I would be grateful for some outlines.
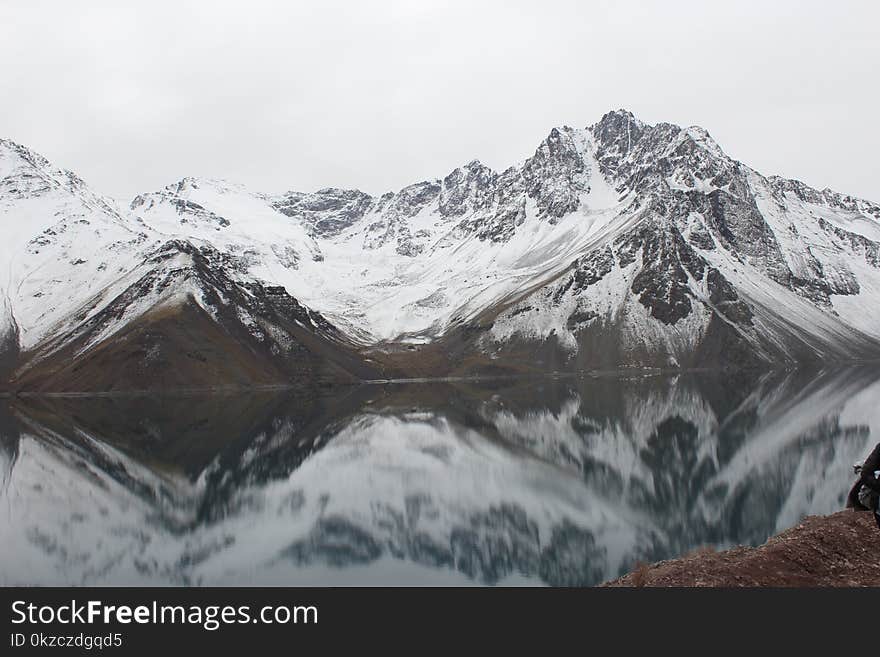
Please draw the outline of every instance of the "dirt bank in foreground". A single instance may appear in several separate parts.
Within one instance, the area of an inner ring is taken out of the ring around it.
[[[725,587],[758,586],[880,586],[880,532],[870,512],[843,511],[829,516],[811,516],[795,527],[775,536],[759,548],[739,547],[722,552],[701,551],[676,559],[640,567],[628,575],[607,583],[606,586],[721,586]]]

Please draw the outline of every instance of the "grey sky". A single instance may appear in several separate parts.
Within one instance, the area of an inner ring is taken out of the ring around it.
[[[0,0],[0,59],[3,63],[0,134],[35,148],[61,166],[75,170],[99,191],[126,200],[189,175],[216,177],[243,183],[256,191],[311,190],[326,186],[357,187],[374,194],[441,175],[474,158],[500,169],[529,155],[554,125],[588,126],[611,108],[625,107],[646,121],[705,126],[728,153],[760,170],[880,201],[877,71],[880,67],[880,4],[875,1],[653,2],[536,0],[529,2],[362,1],[358,2],[78,1]]]

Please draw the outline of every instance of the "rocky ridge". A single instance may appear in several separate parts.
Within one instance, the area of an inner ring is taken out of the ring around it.
[[[630,367],[771,367],[808,362],[857,361],[880,357],[880,322],[874,310],[880,297],[880,205],[760,173],[727,156],[704,128],[644,123],[621,109],[585,128],[555,127],[530,158],[499,173],[475,160],[442,177],[378,196],[330,187],[313,193],[259,194],[223,181],[187,178],[156,192],[141,194],[124,210],[25,147],[4,140],[0,146],[0,218],[10,238],[1,252],[0,365],[12,381],[55,353],[81,360],[92,348],[66,350],[98,323],[105,323],[102,340],[117,340],[126,326],[150,318],[147,306],[130,288],[135,272],[163,281],[172,260],[153,257],[167,248],[210,254],[201,277],[223,277],[225,288],[277,290],[326,322],[338,353],[360,359],[359,371],[384,376],[469,374]],[[287,381],[286,364],[275,362],[269,380]],[[248,294],[232,295],[244,315],[251,312]],[[266,342],[257,327],[247,341]],[[271,360],[288,358],[276,348]]]

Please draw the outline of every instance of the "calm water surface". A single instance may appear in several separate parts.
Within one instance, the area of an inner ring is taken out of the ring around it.
[[[27,398],[0,400],[0,584],[201,585],[515,584],[592,585],[630,570],[636,562],[666,559],[709,545],[757,544],[807,515],[840,509],[852,480],[851,465],[880,440],[880,368],[864,368],[817,373],[791,372],[739,378],[707,374],[373,385],[307,394],[194,395],[173,397]]]

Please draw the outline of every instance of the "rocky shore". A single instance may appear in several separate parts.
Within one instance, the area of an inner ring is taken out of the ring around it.
[[[806,518],[798,525],[773,537],[759,547],[737,547],[721,552],[706,549],[675,559],[638,567],[633,572],[610,582],[605,586],[702,587],[836,587],[880,586],[880,531],[870,513],[847,510],[827,516],[813,516]]]

